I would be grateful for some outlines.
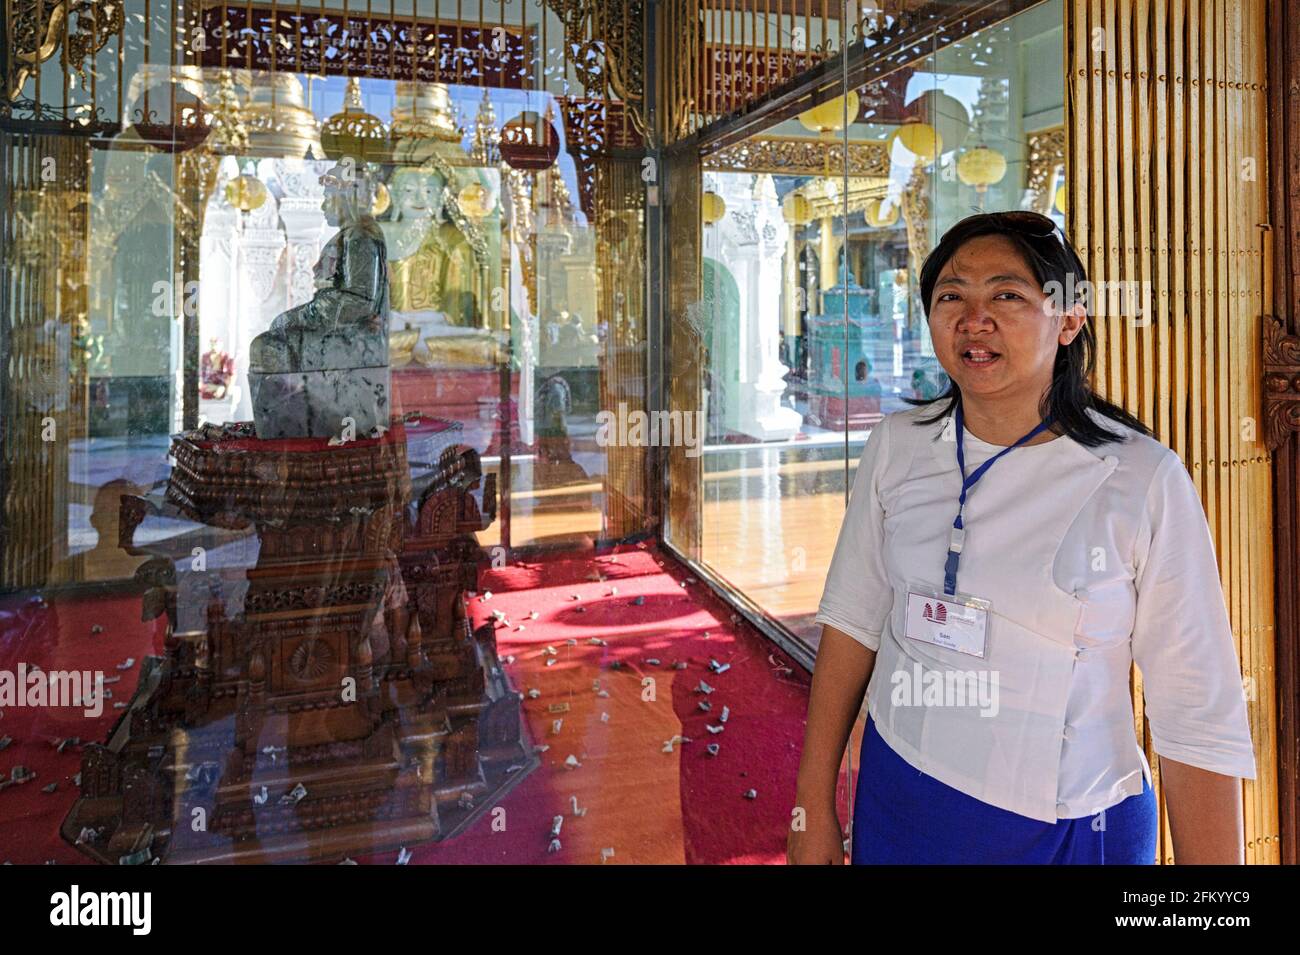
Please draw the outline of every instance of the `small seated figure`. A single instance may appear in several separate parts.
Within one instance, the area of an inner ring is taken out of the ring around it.
[[[320,179],[325,191],[322,206],[327,223],[340,229],[325,246],[315,267],[317,292],[311,301],[276,316],[269,330],[253,339],[250,349],[249,380],[256,432],[259,438],[369,436],[375,428],[389,426],[391,392],[388,335],[389,279],[384,238],[371,213],[376,187],[361,165],[335,166]]]
[[[209,351],[203,354],[201,361],[199,390],[201,398],[209,400],[220,400],[226,397],[227,391],[234,374],[234,362],[232,357],[221,348],[219,339],[211,338]]]

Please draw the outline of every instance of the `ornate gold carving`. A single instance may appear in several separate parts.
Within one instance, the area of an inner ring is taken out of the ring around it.
[[[241,155],[249,149],[249,134],[240,97],[236,88],[233,74],[230,69],[222,69],[218,75],[216,90],[207,103],[211,111],[210,132],[201,148],[222,155],[230,154]]]
[[[828,175],[841,176],[844,171],[844,147],[842,142],[829,142],[824,140],[778,137],[747,140],[703,157],[704,168],[708,170],[820,176]],[[890,170],[888,150],[884,142],[849,143],[848,150],[848,176],[888,178]]]
[[[872,201],[884,199],[888,193],[889,180],[880,176],[865,177],[850,177],[846,184],[841,175],[816,180],[800,188],[800,193],[807,199],[811,220],[841,216],[865,210]],[[830,284],[834,284],[839,276],[835,275]]]
[[[11,55],[7,94],[10,102],[18,99],[25,83],[58,49],[66,35],[62,58],[65,73],[76,73],[84,85],[89,85],[85,70],[85,60],[100,50],[110,38],[123,28],[123,8],[120,0],[16,0],[11,7]]]
[[[457,127],[447,84],[400,81],[396,84],[396,101],[393,107],[392,137],[397,141],[404,138],[417,139],[435,139],[459,145],[463,132]]]
[[[280,71],[248,71],[249,96],[247,102],[240,107],[238,120],[248,141],[248,148],[256,155],[302,157],[309,151],[318,159],[324,152],[315,118],[305,101],[303,85],[299,78],[291,73]],[[223,122],[230,122],[229,103],[222,103],[222,109],[227,113],[221,117]],[[236,129],[226,135],[237,135]]]
[[[561,20],[565,29],[565,42],[572,65],[585,89],[596,95],[603,95],[603,83],[607,79],[614,93],[624,102],[633,125],[644,138],[652,139],[643,114],[645,73],[644,0],[545,0],[547,4]]]
[[[1263,351],[1264,373],[1263,382],[1264,436],[1269,451],[1277,450],[1290,433],[1300,431],[1300,336],[1287,334],[1284,323],[1277,317],[1265,316],[1263,326]]]
[[[1057,168],[1065,163],[1066,136],[1063,124],[1028,134],[1028,166],[1027,185],[1033,196],[1032,209],[1044,215],[1049,214],[1054,198],[1053,185]]]
[[[382,121],[365,109],[358,77],[350,77],[347,82],[343,108],[325,121],[320,129],[320,142],[325,155],[330,159],[339,160],[346,156],[366,162],[386,162],[391,159],[392,145],[387,128]]]

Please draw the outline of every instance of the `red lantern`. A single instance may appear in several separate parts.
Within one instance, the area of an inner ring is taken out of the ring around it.
[[[132,127],[143,142],[164,152],[173,153],[184,152],[200,144],[211,131],[202,101],[182,85],[163,83],[146,91],[132,115]]]
[[[536,112],[526,110],[510,121],[502,128],[499,148],[502,157],[508,165],[517,170],[539,170],[548,168],[555,163],[560,148],[559,137],[553,124],[545,120]]]

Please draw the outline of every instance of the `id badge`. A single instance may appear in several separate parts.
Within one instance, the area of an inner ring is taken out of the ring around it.
[[[908,638],[983,659],[987,656],[990,602],[970,595],[962,594],[942,594],[935,588],[919,583],[909,585],[905,621],[905,633]]]

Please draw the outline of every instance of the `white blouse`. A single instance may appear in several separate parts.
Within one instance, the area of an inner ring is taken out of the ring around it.
[[[915,425],[935,408],[920,407],[887,415],[872,432],[861,457],[816,620],[829,624],[877,652],[866,705],[882,737],[911,766],[983,802],[1042,821],[1091,816],[1141,791],[1151,769],[1137,740],[1129,681],[1131,662],[1140,668],[1154,749],[1167,758],[1230,776],[1254,779],[1255,763],[1240,672],[1209,530],[1191,479],[1178,457],[1158,442],[1091,411],[1095,420],[1127,440],[1089,449],[1067,437],[1017,448],[999,459],[967,494],[957,591],[991,601],[984,659],[905,637],[904,621],[909,585],[920,582],[942,590],[944,564],[961,485],[952,421]],[[1001,449],[963,432],[967,473]],[[978,684],[986,694],[941,693],[939,687]]]

